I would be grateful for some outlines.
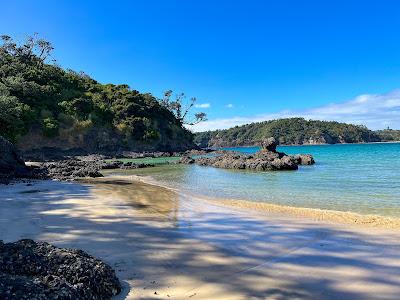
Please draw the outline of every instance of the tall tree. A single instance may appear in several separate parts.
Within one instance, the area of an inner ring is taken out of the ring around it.
[[[203,112],[199,112],[192,114],[190,114],[191,109],[196,105],[197,99],[193,96],[189,101],[185,101],[187,96],[183,93],[176,94],[173,99],[173,90],[168,90],[164,93],[164,97],[161,99],[159,99],[160,104],[164,107],[171,111],[180,122],[184,125],[194,125],[207,120],[207,115]]]

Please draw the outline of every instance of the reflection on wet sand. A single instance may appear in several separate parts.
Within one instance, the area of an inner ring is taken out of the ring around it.
[[[124,201],[135,209],[149,215],[161,215],[170,218],[176,218],[176,216],[179,204],[179,199],[178,194],[170,190],[157,187],[157,186],[146,184],[136,181],[132,181],[125,179],[108,179],[102,178],[90,182],[95,183],[94,192],[106,197],[117,198]]]

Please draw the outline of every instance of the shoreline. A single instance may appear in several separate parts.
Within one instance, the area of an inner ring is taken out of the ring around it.
[[[141,182],[170,190],[188,197],[210,202],[214,205],[233,207],[241,209],[249,209],[259,213],[281,215],[279,216],[307,219],[319,222],[326,222],[334,224],[342,224],[358,226],[391,229],[400,229],[400,217],[393,217],[370,214],[362,214],[354,212],[314,208],[290,206],[243,199],[231,199],[210,197],[203,195],[187,192],[178,188],[174,188],[156,181],[151,176],[127,175],[114,175],[107,178],[115,178],[128,179]]]

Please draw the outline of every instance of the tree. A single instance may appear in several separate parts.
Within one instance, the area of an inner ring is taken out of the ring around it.
[[[182,123],[180,124],[189,125],[194,125],[207,120],[207,115],[203,112],[198,112],[191,116],[189,111],[194,107],[197,100],[195,97],[190,98],[189,102],[185,102],[186,97],[184,93],[182,93],[175,95],[175,99],[172,99],[173,92],[172,90],[168,90],[164,93],[164,97],[161,99],[159,99],[160,104],[174,114],[177,119]]]
[[[25,113],[29,112],[29,107],[26,105],[19,102],[17,98],[0,92],[0,122],[1,134],[6,138],[14,142],[17,135],[23,133],[24,129],[24,124],[22,118]]]
[[[29,36],[26,40],[24,44],[18,45],[10,36],[6,35],[1,35],[0,38],[3,43],[1,47],[2,51],[10,55],[22,58],[30,61],[35,60],[39,63],[44,63],[50,56],[51,58],[51,53],[54,48],[50,42],[43,39],[38,38],[36,32],[33,36]]]

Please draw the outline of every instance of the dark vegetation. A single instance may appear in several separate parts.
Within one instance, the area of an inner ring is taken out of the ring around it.
[[[166,92],[164,99],[159,99],[147,93],[141,93],[124,84],[119,85],[99,83],[85,74],[63,69],[54,62],[51,55],[53,48],[50,43],[35,36],[28,38],[24,44],[18,44],[8,36],[2,36],[0,43],[0,135],[13,142],[23,151],[39,148],[72,149],[82,149],[87,152],[115,151],[119,149],[140,150],[158,150],[169,151],[193,148],[193,134],[182,126],[186,123],[196,123],[205,119],[205,114],[199,113],[190,118],[190,111],[197,99],[191,98],[188,108],[183,106],[184,95],[182,94],[173,99],[171,91]]]
[[[288,118],[255,123],[239,126],[224,130],[220,130],[196,133],[195,138],[195,143],[202,147],[221,147],[258,145],[264,138],[273,137],[283,145],[319,144],[352,143],[375,142],[383,140],[376,132],[370,130],[364,126],[328,121],[306,120],[302,118]]]

